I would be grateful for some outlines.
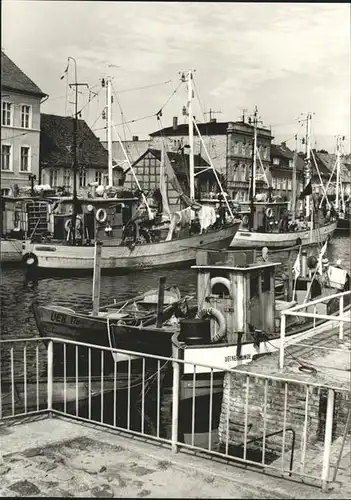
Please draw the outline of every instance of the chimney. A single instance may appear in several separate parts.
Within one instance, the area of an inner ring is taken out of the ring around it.
[[[139,139],[139,137],[137,136],[132,136],[132,140],[133,142],[137,142]]]
[[[216,118],[211,118],[210,121],[210,123],[216,123],[217,122]]]
[[[177,130],[178,122],[178,121],[177,117],[173,117],[173,130]]]
[[[284,141],[285,142],[281,142],[281,146],[284,148],[288,147],[286,146],[286,142]]]

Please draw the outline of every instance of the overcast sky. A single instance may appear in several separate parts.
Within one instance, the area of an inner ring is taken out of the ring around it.
[[[179,84],[179,71],[190,68],[196,69],[195,80],[201,105],[194,103],[194,115],[203,122],[202,110],[222,111],[216,117],[218,121],[238,120],[244,108],[252,112],[256,104],[265,125],[271,125],[276,142],[288,139],[288,144],[294,148],[293,135],[304,130],[297,120],[301,112],[315,112],[312,129],[314,146],[334,151],[336,133],[347,135],[346,150],[350,149],[350,7],[347,3],[316,3],[304,4],[280,3],[114,2],[2,0],[2,47],[9,57],[51,98],[42,106],[42,113],[71,114],[73,110],[71,93],[66,97],[67,79],[59,80],[67,65],[68,56],[76,57],[78,65],[78,81],[89,84],[93,91],[101,91],[83,111],[83,117],[101,138],[105,138],[100,118],[105,96],[99,80],[106,74],[113,76],[113,88],[120,93],[119,100],[126,120],[132,120],[156,113]],[[184,122],[181,111],[186,101],[186,90],[184,85],[170,100],[163,111],[162,126],[169,126],[174,115]],[[132,123],[124,130],[128,139],[131,134],[144,138],[159,127],[154,117]],[[121,113],[116,98],[112,109],[115,123],[121,123]],[[88,102],[88,91],[82,88],[79,102],[80,108]],[[68,84],[74,81],[73,64],[69,69]],[[172,82],[144,89],[130,90],[163,82]]]

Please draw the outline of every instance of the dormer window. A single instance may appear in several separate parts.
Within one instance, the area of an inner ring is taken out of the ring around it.
[[[273,165],[279,165],[280,161],[279,163],[279,158],[278,157],[274,157],[273,160]]]

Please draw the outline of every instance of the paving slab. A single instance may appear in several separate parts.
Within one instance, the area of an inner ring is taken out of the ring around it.
[[[340,485],[326,495],[318,488],[263,474],[253,470],[208,459],[188,453],[173,454],[168,446],[150,443],[138,438],[95,428],[81,423],[59,418],[42,418],[12,425],[0,425],[0,447],[2,458],[0,465],[0,496],[6,497],[37,496],[51,497],[138,498],[283,498],[350,498],[351,490]]]

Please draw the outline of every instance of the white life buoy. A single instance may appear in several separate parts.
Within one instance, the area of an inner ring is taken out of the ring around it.
[[[270,218],[273,216],[273,212],[272,208],[269,207],[266,211],[266,215],[269,219]]]
[[[198,316],[200,318],[202,318],[206,316],[213,316],[216,320],[219,326],[219,328],[216,334],[211,338],[211,342],[214,343],[220,340],[225,336],[226,332],[226,321],[224,316],[221,311],[213,307],[208,307],[210,308],[205,308],[199,311]]]
[[[249,219],[248,215],[244,215],[242,219],[242,223],[245,227],[246,226],[249,224]]]
[[[107,213],[105,209],[101,208],[97,210],[96,214],[96,218],[97,222],[102,223],[104,223],[107,219]]]

